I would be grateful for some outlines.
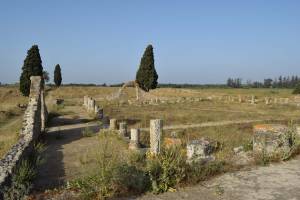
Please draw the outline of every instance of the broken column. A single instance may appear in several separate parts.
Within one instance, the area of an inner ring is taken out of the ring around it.
[[[129,149],[133,149],[132,150],[140,148],[140,130],[138,129],[131,129],[130,136],[130,137]]]
[[[110,130],[117,130],[117,120],[115,119],[110,119],[110,127],[109,125]]]
[[[119,135],[123,137],[126,137],[127,135],[127,123],[125,122],[120,122],[119,125]]]
[[[156,119],[154,120],[150,120],[150,152],[154,154],[156,154],[160,153],[161,141],[163,125],[163,121],[160,119]]]
[[[253,94],[251,97],[251,104],[255,104],[255,96]]]

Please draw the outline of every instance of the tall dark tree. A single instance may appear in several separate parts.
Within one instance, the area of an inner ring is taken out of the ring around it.
[[[139,85],[139,87],[148,92],[150,89],[154,89],[157,87],[158,81],[157,83],[158,77],[158,75],[155,69],[154,60],[153,48],[152,45],[148,45],[141,59],[140,65],[138,70],[136,74],[136,81]]]
[[[62,81],[61,68],[59,64],[58,63],[55,67],[54,74],[54,82],[57,87],[58,87],[60,86]]]
[[[28,51],[27,53],[27,57],[25,58],[24,63],[22,69],[22,73],[20,77],[20,89],[21,93],[25,96],[29,96],[30,92],[30,77],[33,76],[43,76],[43,72],[42,61],[40,56],[39,49],[37,45],[33,45]]]

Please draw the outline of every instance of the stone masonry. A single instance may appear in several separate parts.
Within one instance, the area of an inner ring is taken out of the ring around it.
[[[34,143],[40,135],[45,128],[45,123],[47,119],[47,109],[45,103],[44,96],[44,92],[41,83],[41,76],[31,76],[31,82],[30,93],[28,106],[24,114],[23,122],[23,126],[21,131],[17,142],[0,161],[0,188],[9,185],[11,181],[11,176],[14,172],[22,160],[26,158],[33,148]],[[0,200],[3,194],[2,194],[0,189]]]

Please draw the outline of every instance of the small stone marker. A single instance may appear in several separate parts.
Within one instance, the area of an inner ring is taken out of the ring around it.
[[[190,162],[204,162],[208,161],[213,160],[213,157],[211,155],[212,151],[213,153],[213,148],[211,144],[206,140],[202,139],[200,140],[193,140],[187,144],[187,161]]]
[[[271,154],[279,150],[279,151],[289,146],[287,141],[285,135],[287,132],[288,128],[286,125],[272,124],[262,124],[258,125],[255,125],[253,129],[254,130],[253,143],[253,151],[256,153],[262,153],[264,152],[268,154]]]
[[[126,137],[127,135],[127,123],[125,122],[120,122],[119,125],[119,135],[123,137]]]
[[[139,148],[140,148],[140,130],[138,129],[131,129],[130,136],[129,150],[130,149],[135,150]]]
[[[161,141],[163,125],[163,121],[160,119],[156,119],[154,120],[150,120],[150,152],[154,154],[156,154],[160,153]]]
[[[110,127],[109,125],[110,130],[117,130],[117,120],[115,119],[110,119]]]

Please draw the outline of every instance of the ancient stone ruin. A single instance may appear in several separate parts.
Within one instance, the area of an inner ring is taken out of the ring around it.
[[[96,106],[96,102],[93,98],[86,96],[84,96],[84,100],[83,105],[87,110],[88,112],[93,113],[95,114],[98,119],[103,119],[104,115],[103,109],[101,108],[97,105]]]
[[[24,159],[30,154],[33,149],[33,146],[35,142],[43,132],[45,129],[47,117],[47,110],[45,102],[44,92],[40,76],[31,76],[31,83],[29,101],[27,108],[24,114],[22,130],[21,131],[17,142],[7,153],[0,161],[0,188],[4,188],[4,186],[10,185],[12,175],[20,163]],[[2,195],[2,192],[4,192],[0,190],[0,200]]]
[[[289,150],[290,146],[289,147],[289,142],[286,134],[288,133],[288,128],[286,125],[272,124],[261,124],[259,125],[255,125],[253,131],[254,129],[253,144],[253,149],[254,153],[260,154],[263,153],[270,155],[271,155],[277,152]]]

